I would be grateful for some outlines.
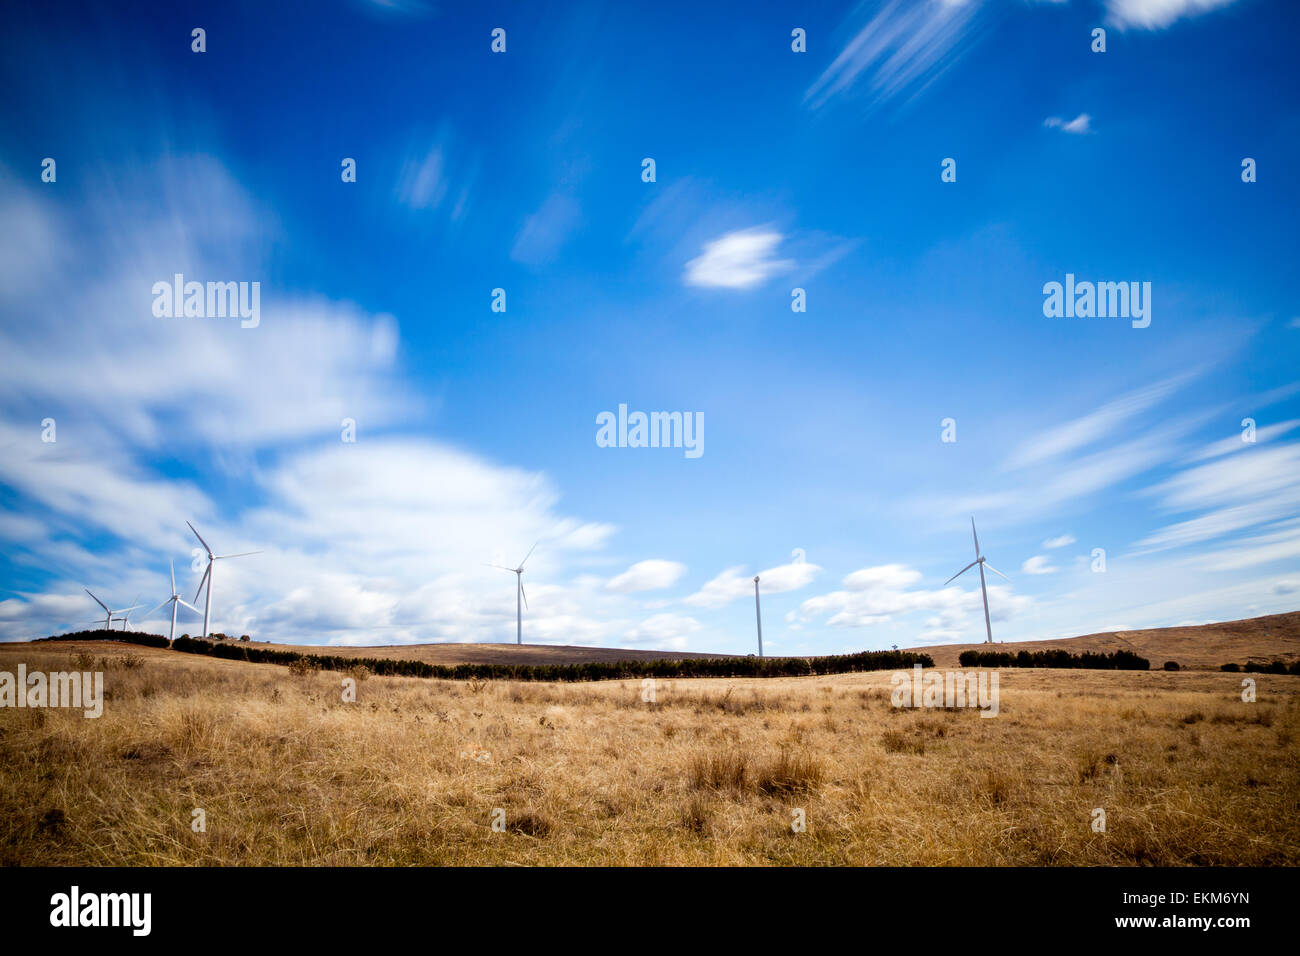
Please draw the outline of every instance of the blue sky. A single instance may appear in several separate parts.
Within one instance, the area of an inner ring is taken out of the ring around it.
[[[81,628],[95,613],[83,585],[117,605],[166,599],[168,558],[193,601],[191,519],[219,551],[265,551],[217,567],[213,629],[305,643],[514,640],[514,581],[483,563],[512,564],[540,538],[526,575],[525,640],[739,652],[754,649],[752,575],[762,573],[765,648],[771,653],[816,653],[982,639],[978,580],[943,581],[971,559],[971,514],[990,562],[1012,578],[989,589],[995,637],[1009,641],[1293,611],[1300,602],[1300,308],[1295,295],[1299,188],[1288,167],[1300,142],[1294,4],[1264,0],[991,0],[790,4],[431,4],[321,3],[310,17],[267,4],[215,4],[163,11],[54,4],[4,12],[0,272],[0,639]],[[260,282],[260,322],[154,316],[152,286],[178,272],[195,281]],[[1151,282],[1151,320],[1045,317],[1043,286],[1070,273],[1082,280]],[[702,415],[704,449],[598,447],[596,417],[619,407]],[[356,159],[357,182],[341,181],[343,158]],[[342,419],[357,421],[357,442],[341,441]],[[206,30],[206,52],[191,51],[192,28]],[[807,312],[791,311],[793,288],[806,290]],[[956,182],[941,182],[943,159],[956,159]],[[1257,161],[1257,182],[1241,181],[1245,157]],[[43,158],[56,159],[56,181],[42,182]]]

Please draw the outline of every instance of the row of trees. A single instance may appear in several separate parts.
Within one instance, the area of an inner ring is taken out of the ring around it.
[[[1222,665],[1221,670],[1227,672],[1238,672],[1276,674],[1287,674],[1300,676],[1300,659],[1292,662],[1288,665],[1284,660],[1276,659],[1270,662],[1249,661],[1243,666],[1233,662]]]
[[[982,651],[973,649],[962,652],[958,658],[962,667],[1003,667],[1082,669],[1150,670],[1149,660],[1127,650],[1119,650],[1108,654],[1104,653],[1084,652],[1077,654],[1055,649],[1031,652],[1023,649],[1017,653],[998,651]]]
[[[102,640],[123,642],[158,648],[167,648],[170,642],[166,636],[127,631],[101,629],[74,632],[37,639],[38,642],[86,641]]]
[[[568,682],[619,679],[711,677],[772,677],[822,675],[862,671],[911,668],[915,664],[934,666],[930,655],[893,651],[881,651],[807,658],[759,658],[755,657],[608,661],[550,665],[474,664],[440,665],[414,660],[308,654],[292,651],[211,642],[181,637],[174,640],[172,649],[228,659],[287,665],[302,661],[325,670],[344,671],[363,666],[376,675],[406,676],[460,680],[485,679]]]

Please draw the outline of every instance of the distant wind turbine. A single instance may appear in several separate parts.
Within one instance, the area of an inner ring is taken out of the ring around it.
[[[486,566],[498,568],[516,574],[517,578],[517,644],[522,644],[522,618],[521,601],[523,606],[527,606],[526,595],[522,583],[522,575],[525,563],[531,555],[540,541],[537,541],[516,568],[510,568],[492,563]]]
[[[171,604],[171,627],[168,638],[174,640],[174,634],[177,612],[177,604],[182,605],[197,613],[200,613],[197,608],[183,600],[177,592],[174,573],[174,564],[169,558],[169,563],[171,578],[171,596],[148,613],[147,617],[166,605]]]
[[[104,630],[111,630],[111,625],[115,620],[122,621],[126,618],[114,617],[116,615],[124,614],[140,606],[137,604],[127,608],[112,610],[96,596],[86,588],[82,588],[100,607],[104,609],[106,616],[104,623]]]
[[[988,563],[981,553],[973,516],[971,520],[976,559],[958,572],[945,582],[945,586],[974,566],[978,565],[980,576],[986,626],[987,643],[992,643],[991,627],[984,571],[985,567],[1009,581],[1011,580]]]
[[[216,560],[228,559],[262,553],[261,551],[257,551],[226,555],[215,555],[191,523],[187,521],[188,526],[202,545],[208,556],[208,564],[194,599],[198,600],[198,594],[203,591],[205,582],[207,586],[204,611],[203,637],[208,638],[210,616],[213,569]]]
[[[757,628],[758,648],[758,655],[761,659],[763,655],[761,620],[761,610],[759,598],[759,582],[760,578],[757,574],[754,578]]]
[[[137,594],[137,598],[134,599],[132,607],[124,609],[122,618],[120,619],[123,625],[122,630],[125,631],[129,628],[129,612],[142,606],[138,602],[141,595]]]

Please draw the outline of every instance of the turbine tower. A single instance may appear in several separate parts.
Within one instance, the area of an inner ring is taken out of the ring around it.
[[[986,626],[987,643],[992,643],[991,628],[984,571],[985,567],[1009,581],[1010,579],[988,563],[981,554],[973,516],[971,520],[976,559],[958,572],[945,582],[945,586],[974,566],[978,565],[980,576]]]
[[[201,613],[197,608],[183,600],[177,592],[174,573],[174,564],[169,558],[169,564],[171,576],[171,597],[150,611],[147,617],[166,605],[171,604],[171,628],[169,634],[169,639],[174,640],[174,634],[177,612],[177,604],[182,605],[197,613]]]
[[[522,575],[525,563],[531,555],[540,541],[538,540],[515,569],[493,564],[486,565],[497,568],[516,574],[517,578],[517,644],[522,644],[522,620],[521,601],[523,606],[527,606],[526,595],[522,585]]]
[[[209,626],[213,569],[216,560],[228,559],[262,553],[261,551],[257,551],[226,555],[215,555],[191,523],[187,521],[188,526],[202,545],[208,557],[208,564],[195,596],[197,601],[199,592],[203,591],[205,582],[207,587],[205,600],[203,628],[203,637],[207,639]]]
[[[757,628],[758,648],[758,655],[761,659],[763,655],[761,620],[761,610],[759,598],[759,582],[760,578],[757,574],[754,578]]]

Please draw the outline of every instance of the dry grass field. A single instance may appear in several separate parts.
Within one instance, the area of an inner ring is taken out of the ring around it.
[[[1000,716],[982,719],[975,710],[902,710],[891,707],[889,672],[789,679],[660,681],[652,704],[635,681],[577,684],[477,683],[358,676],[356,703],[342,701],[342,674],[219,660],[124,645],[0,645],[0,669],[68,670],[73,654],[93,654],[105,671],[105,714],[94,720],[68,710],[0,709],[0,864],[254,864],[684,864],[1297,865],[1300,854],[1300,677],[1257,675],[1258,702],[1241,701],[1241,675],[1200,672],[1000,671]],[[1092,811],[1106,810],[1106,833],[1092,832]],[[206,833],[192,830],[193,810],[205,811]],[[806,832],[792,832],[795,810],[806,814]],[[504,833],[491,827],[497,809],[504,813]]]

